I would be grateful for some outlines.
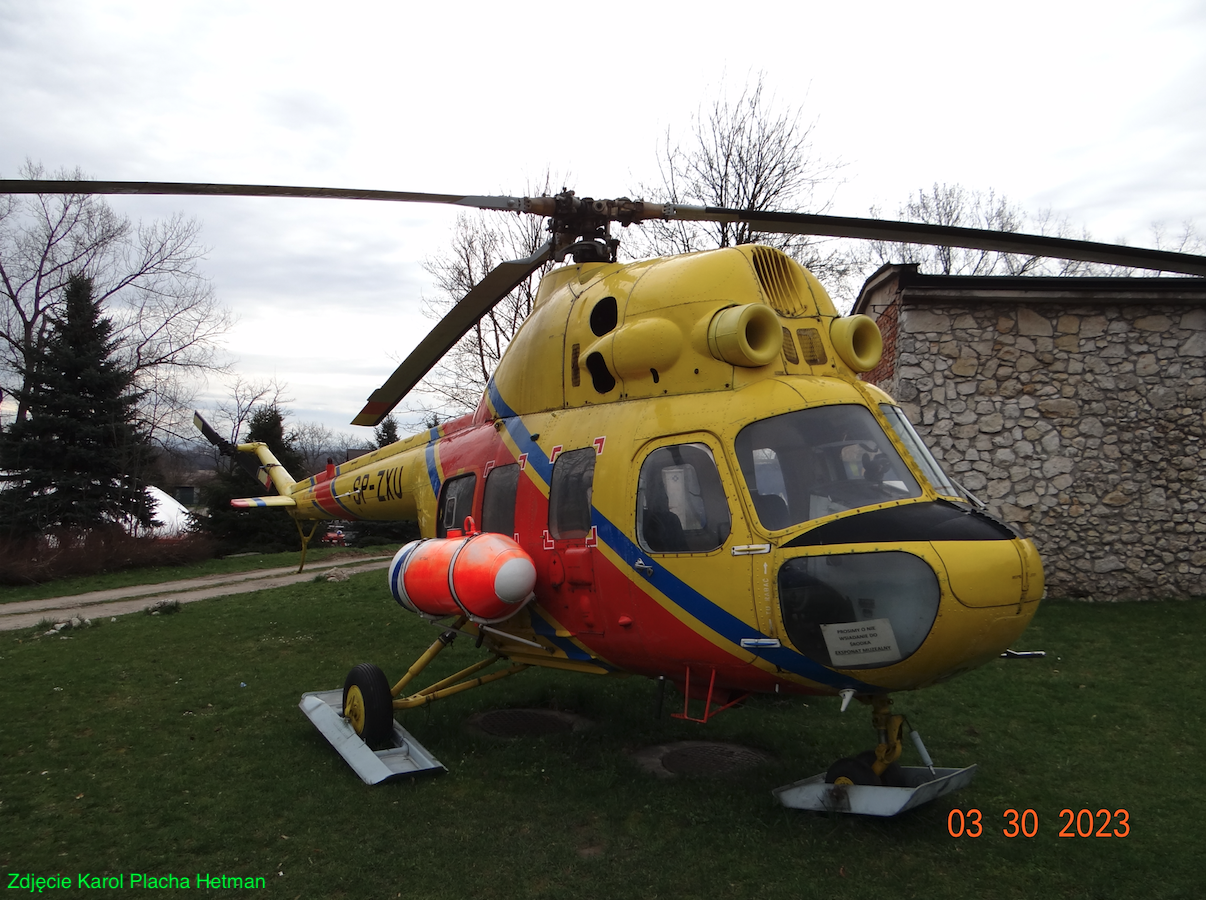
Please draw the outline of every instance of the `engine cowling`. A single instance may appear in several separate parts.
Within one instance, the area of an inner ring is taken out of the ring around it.
[[[402,547],[395,555],[389,569],[390,588],[395,600],[404,608],[430,619],[464,615],[476,624],[489,624],[503,621],[515,614],[532,598],[536,579],[535,565],[529,555],[512,539],[502,534],[475,532],[471,520],[466,520],[468,534],[452,532],[449,537],[414,541]]]

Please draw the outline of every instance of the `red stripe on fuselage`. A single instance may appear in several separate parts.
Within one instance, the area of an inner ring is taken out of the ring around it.
[[[322,480],[315,484],[313,498],[315,503],[325,512],[337,518],[346,518],[340,505],[333,495],[334,478]]]
[[[688,665],[692,672],[692,694],[696,694],[697,678],[706,686],[714,669],[717,688],[744,691],[773,691],[777,685],[792,693],[812,693],[752,664],[746,651],[731,652],[706,637],[645,591],[642,581],[631,577],[633,571],[624,563],[615,563],[598,548],[590,548],[593,571],[592,585],[572,585],[564,572],[566,551],[585,547],[585,539],[552,541],[552,549],[545,549],[541,537],[549,527],[549,501],[533,478],[535,471],[521,470],[516,500],[514,532],[521,547],[531,556],[537,568],[536,603],[548,620],[557,622],[573,640],[599,659],[621,669],[641,675],[665,676],[681,684]],[[484,423],[445,435],[439,442],[441,468],[445,479],[471,473],[483,480],[488,462],[492,471],[519,460],[492,424]],[[480,482],[474,495],[473,516],[480,526],[485,484]],[[553,576],[554,558],[560,559],[561,575]],[[623,616],[632,621],[627,627],[618,623]],[[561,585],[553,585],[554,577],[561,577]]]

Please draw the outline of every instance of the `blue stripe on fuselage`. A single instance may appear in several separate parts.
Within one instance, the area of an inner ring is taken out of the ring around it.
[[[566,654],[569,659],[577,661],[588,662],[606,668],[614,670],[614,668],[591,654],[586,652],[576,645],[569,639],[557,635],[555,626],[544,618],[534,606],[529,606],[531,624],[535,633],[544,638]]]
[[[755,627],[735,616],[678,578],[644,553],[616,526],[592,505],[592,525],[596,526],[599,540],[607,545],[632,568],[639,557],[655,568],[650,581],[655,588],[695,619],[738,647],[743,638],[766,638]],[[881,692],[878,688],[832,670],[790,648],[754,648],[748,652],[772,665],[815,682],[838,689],[851,688],[861,692]],[[492,378],[488,386],[489,400],[496,413],[505,420],[507,430],[521,451],[528,453],[527,465],[535,465],[548,486],[552,484],[552,467],[547,456],[532,439],[521,418],[504,402]]]
[[[633,566],[639,557],[654,568],[649,580],[653,586],[699,622],[738,646],[743,638],[766,638],[756,628],[721,607],[678,578],[642,551],[612,523],[596,509],[592,509],[592,523],[597,529],[598,539],[612,548],[628,565]],[[773,665],[818,683],[840,689],[848,687],[861,691],[873,691],[877,689],[858,680],[835,672],[789,647],[751,649],[747,651]]]
[[[488,385],[489,400],[497,415],[503,420],[508,434],[512,439],[521,454],[527,454],[526,465],[532,466],[547,485],[551,484],[551,475],[552,467],[545,452],[533,441],[529,432],[519,416],[510,408],[502,398],[492,378]]]
[[[441,484],[437,467],[435,454],[436,442],[438,438],[438,434],[437,429],[431,429],[429,436],[429,441],[425,449],[425,458],[428,476],[432,489],[434,495],[438,498]]]

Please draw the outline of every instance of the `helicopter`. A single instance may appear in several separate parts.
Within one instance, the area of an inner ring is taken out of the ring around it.
[[[859,377],[877,366],[883,345],[876,323],[866,316],[841,316],[817,278],[781,251],[759,244],[621,263],[611,228],[654,219],[746,223],[756,231],[962,246],[1206,275],[1206,257],[1029,235],[879,220],[578,197],[572,190],[537,198],[249,185],[65,181],[0,181],[0,193],[181,194],[334,198],[433,203],[540,216],[548,220],[549,240],[529,257],[501,263],[469,291],[368,399],[352,424],[376,426],[492,306],[551,259],[563,263],[542,278],[531,313],[509,345],[475,411],[311,476],[294,478],[261,443],[231,445],[197,415],[202,433],[276,492],[231,503],[238,508],[282,508],[298,522],[303,557],[313,530],[339,520],[416,520],[423,538],[400,549],[387,570],[394,601],[442,629],[427,651],[394,684],[371,662],[353,667],[338,698],[337,712],[366,747],[382,746],[394,735],[394,715],[536,667],[599,675],[640,675],[675,685],[684,700],[678,717],[703,722],[755,694],[838,696],[870,705],[876,750],[836,761],[825,775],[830,785],[899,785],[904,718],[891,712],[891,694],[934,686],[1001,656],[1028,626],[1044,594],[1043,566],[1035,544],[998,519],[945,473],[892,397]],[[486,658],[417,692],[410,684],[460,634],[473,639]]]

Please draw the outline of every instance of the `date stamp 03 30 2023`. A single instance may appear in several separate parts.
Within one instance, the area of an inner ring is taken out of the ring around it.
[[[1063,838],[1124,838],[1130,835],[1129,813],[1125,808],[1113,810],[1102,808],[1095,811],[1088,808],[1077,810],[1066,808],[1058,813],[1062,826],[1056,837]],[[978,838],[985,834],[985,817],[981,810],[974,808],[965,810],[954,807],[947,816],[948,833],[953,837]],[[1033,838],[1039,833],[1039,817],[1036,811],[1029,808],[1022,810],[1010,808],[1001,813],[1003,822],[1001,832],[1006,838],[1022,837]]]

